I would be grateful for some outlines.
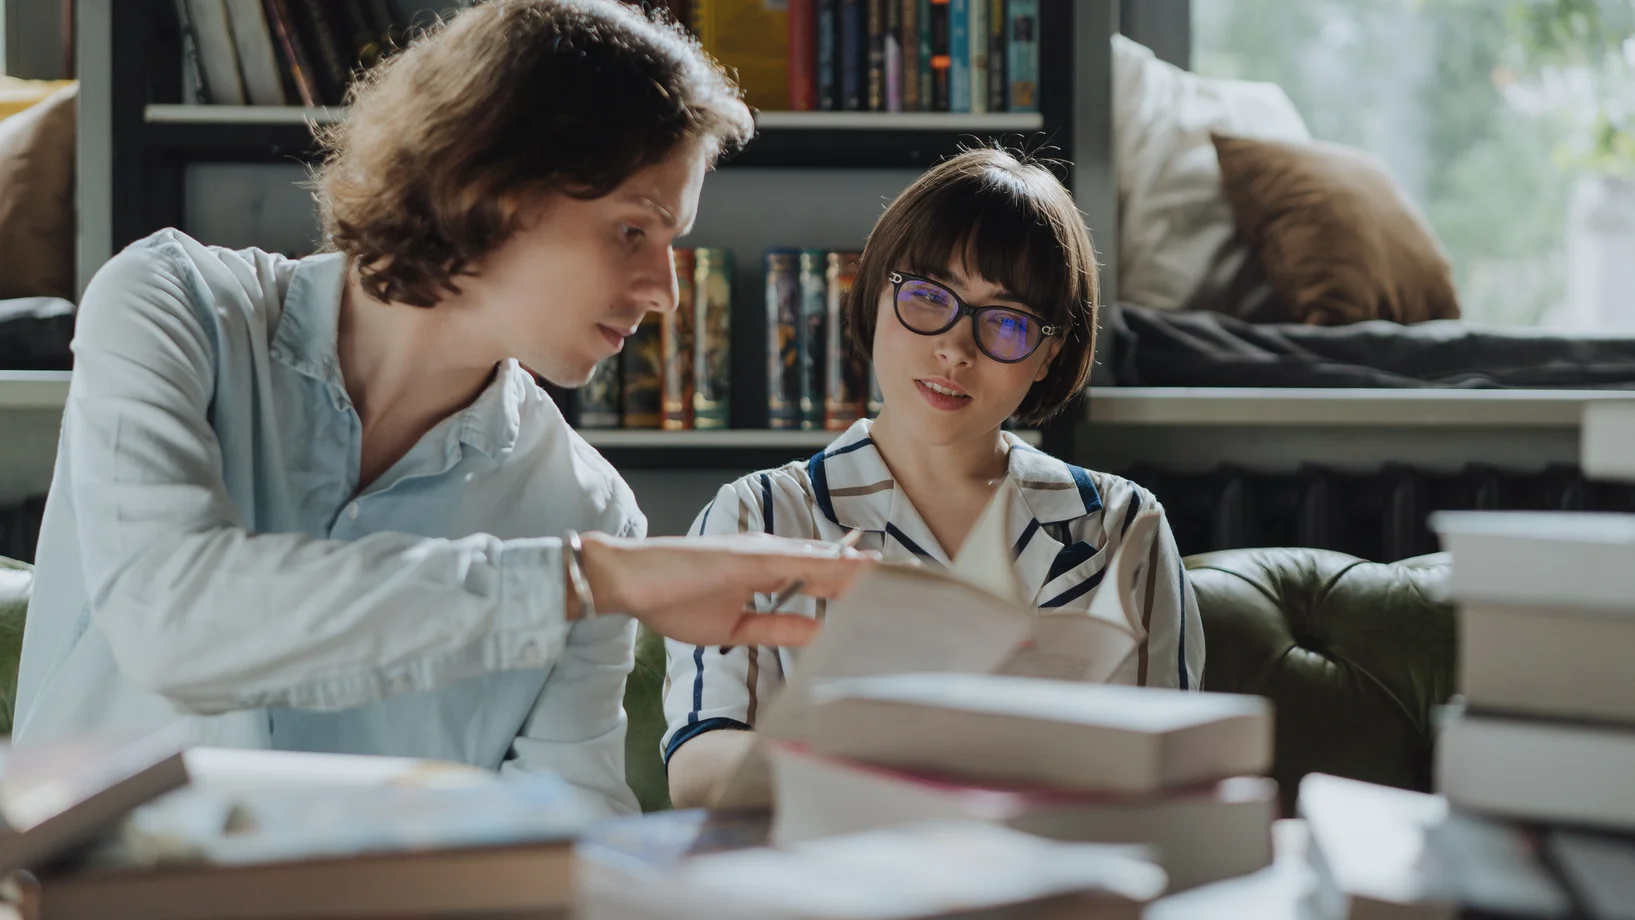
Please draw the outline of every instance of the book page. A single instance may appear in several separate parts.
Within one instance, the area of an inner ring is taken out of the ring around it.
[[[846,595],[830,603],[825,624],[816,641],[805,649],[782,692],[771,703],[756,727],[758,739],[799,741],[805,737],[813,687],[826,680],[906,673],[933,672],[989,673],[1009,657],[1031,628],[1032,618],[1024,608],[1003,601],[943,573],[916,567],[881,565],[862,576]],[[754,807],[770,804],[770,773],[760,740],[717,794],[717,807]]]
[[[1106,683],[1146,639],[1135,597],[1140,578],[1144,575],[1154,531],[1162,517],[1157,511],[1141,514],[1133,523],[1108,566],[1104,579],[1084,611],[1042,612],[1036,617],[1029,641],[1005,662],[998,672],[1006,675]]]

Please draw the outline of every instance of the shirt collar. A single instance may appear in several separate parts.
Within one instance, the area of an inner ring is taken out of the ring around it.
[[[866,419],[854,423],[848,430],[806,463],[816,505],[824,516],[839,526],[883,533],[892,522],[893,499],[897,491],[893,477],[870,436],[871,421]],[[1102,500],[1088,472],[1029,446],[1011,432],[1003,432],[1008,451],[1008,474],[1021,496],[1030,520],[1042,525],[1071,521],[1101,509]],[[1028,524],[1023,520],[1016,537]]]
[[[348,399],[338,359],[339,312],[348,263],[343,253],[323,253],[298,260],[283,300],[283,308],[270,349],[272,356],[298,372],[330,385],[341,400]],[[498,366],[494,378],[473,403],[455,416],[449,425],[452,437],[491,456],[516,445],[523,406],[536,385],[531,374],[510,358]],[[560,421],[560,414],[552,402],[549,409]]]

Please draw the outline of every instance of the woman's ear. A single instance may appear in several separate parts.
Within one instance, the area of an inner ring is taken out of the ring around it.
[[[1035,383],[1042,381],[1048,374],[1055,359],[1061,348],[1063,339],[1059,336],[1053,336],[1047,340],[1044,351],[1045,356],[1039,365],[1034,379]]]

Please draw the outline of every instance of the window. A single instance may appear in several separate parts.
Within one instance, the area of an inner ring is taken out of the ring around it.
[[[1272,81],[1288,92],[1315,137],[1366,149],[1380,157],[1424,212],[1450,255],[1466,319],[1490,324],[1635,329],[1635,139],[1635,0],[1192,0],[1193,66],[1200,74]]]

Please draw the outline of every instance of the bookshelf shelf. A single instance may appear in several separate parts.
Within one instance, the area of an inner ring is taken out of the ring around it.
[[[831,168],[922,168],[968,144],[995,137],[1024,136],[1045,131],[1046,121],[1040,113],[982,113],[788,112],[759,112],[757,138],[743,151],[722,165],[736,167]],[[163,104],[148,104],[143,110],[145,133],[149,145],[186,159],[247,158],[309,158],[316,152],[310,126],[337,122],[345,118],[345,108]]]

